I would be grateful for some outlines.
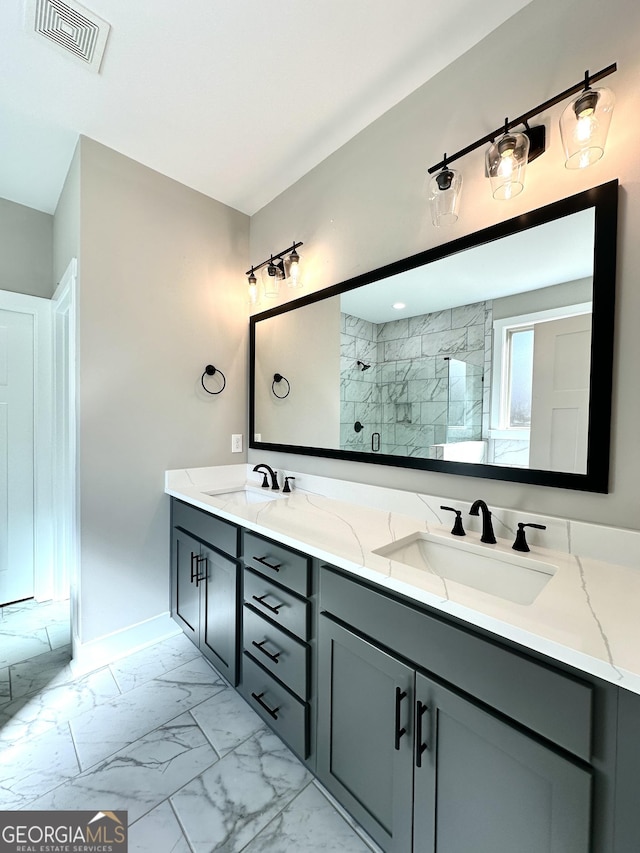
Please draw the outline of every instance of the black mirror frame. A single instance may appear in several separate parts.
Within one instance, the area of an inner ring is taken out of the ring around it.
[[[249,354],[249,448],[283,452],[498,480],[602,493],[608,493],[609,478],[616,264],[618,191],[618,179],[609,182],[379,268],[250,317]],[[256,324],[264,320],[397,274],[479,245],[484,244],[591,207],[595,209],[592,336],[587,469],[585,474],[508,467],[481,463],[466,463],[273,443],[253,440],[255,433],[255,347]]]

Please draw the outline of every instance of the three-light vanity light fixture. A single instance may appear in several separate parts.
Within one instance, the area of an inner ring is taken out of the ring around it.
[[[247,278],[250,304],[255,305],[258,301],[258,281],[255,273],[260,271],[264,294],[266,298],[274,298],[278,295],[280,281],[286,281],[288,287],[296,288],[301,286],[300,271],[300,257],[297,250],[303,243],[294,241],[292,245],[277,254],[273,254],[263,262],[252,266],[250,270],[246,272]]]
[[[512,120],[506,119],[503,126],[479,139],[450,156],[444,155],[443,160],[428,169],[429,174],[436,173],[429,183],[429,200],[433,225],[437,226],[453,224],[458,218],[463,175],[457,170],[449,168],[449,164],[482,146],[491,143],[485,154],[485,175],[490,179],[492,195],[495,199],[509,200],[523,191],[527,163],[544,153],[546,146],[546,130],[544,125],[530,127],[528,121],[575,94],[560,117],[560,132],[565,155],[565,166],[569,169],[585,168],[598,161],[603,155],[615,99],[609,88],[591,88],[593,84],[616,71],[615,63],[592,75],[587,70],[582,81]],[[521,124],[524,130],[513,132]]]

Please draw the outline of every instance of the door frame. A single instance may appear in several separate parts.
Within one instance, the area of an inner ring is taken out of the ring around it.
[[[34,399],[34,598],[38,601],[52,599],[54,590],[54,582],[52,469],[53,447],[51,439],[52,408],[51,317],[51,299],[4,290],[0,290],[0,309],[32,316],[34,333],[34,375],[33,379]]]
[[[72,258],[52,297],[52,383],[53,405],[52,420],[55,451],[52,458],[54,507],[53,512],[53,546],[55,567],[54,596],[60,599],[71,597],[70,611],[72,639],[77,636],[79,591],[78,490],[77,398],[77,258]]]

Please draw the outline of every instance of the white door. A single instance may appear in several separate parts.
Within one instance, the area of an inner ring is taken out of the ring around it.
[[[34,314],[0,309],[0,605],[31,597],[34,593],[34,551],[35,511],[34,468]]]
[[[534,331],[533,382],[530,444],[530,468],[586,474],[589,392],[591,356],[591,313],[535,324]]]

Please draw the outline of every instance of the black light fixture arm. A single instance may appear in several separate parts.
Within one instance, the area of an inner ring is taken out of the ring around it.
[[[294,243],[289,247],[276,254],[272,255],[261,263],[252,266],[246,273],[247,276],[252,275],[266,265],[271,264],[276,260],[280,260],[296,250],[299,247],[303,245],[303,242],[294,242]]]
[[[531,119],[577,93],[588,89],[590,85],[608,76],[617,70],[617,65],[614,63],[591,76],[587,70],[583,80],[559,94],[512,120],[506,120],[504,125],[479,139],[452,155],[445,155],[444,159],[429,168],[427,173],[432,174],[441,169],[446,168],[449,164],[482,146],[494,141],[497,137],[517,126],[526,123]]]

